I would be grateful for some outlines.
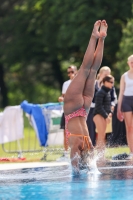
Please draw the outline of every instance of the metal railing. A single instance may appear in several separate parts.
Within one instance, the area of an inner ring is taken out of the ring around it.
[[[57,145],[56,146],[55,141],[58,137],[58,134],[62,134],[62,138],[63,136],[63,129],[61,133],[60,126],[60,117],[56,117],[56,115],[52,120],[53,125],[52,128],[54,129],[50,129],[48,137],[51,137],[52,135],[52,144],[49,145],[45,147],[41,147],[37,138],[36,133],[32,126],[31,127],[30,122],[27,117],[26,118],[24,114],[24,127],[25,125],[24,134],[24,138],[16,141],[2,144],[2,148],[5,153],[13,154],[17,154],[19,159],[20,158],[21,158],[24,152],[25,153],[34,153],[43,152],[44,154],[41,160],[46,160],[48,154],[50,153],[59,154],[63,154],[64,150],[63,146],[61,145]]]

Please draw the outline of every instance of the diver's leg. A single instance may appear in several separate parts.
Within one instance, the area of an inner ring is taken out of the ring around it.
[[[84,106],[86,110],[88,110],[92,101],[92,100],[94,93],[94,88],[96,76],[98,70],[101,64],[103,56],[104,44],[104,40],[107,34],[107,28],[108,28],[107,24],[105,20],[104,19],[101,23],[100,32],[100,36],[97,47],[95,52],[94,61],[90,71],[90,73],[86,81],[86,82],[83,94],[84,98]]]
[[[94,26],[90,40],[86,51],[84,57],[83,61],[78,72],[76,76],[72,81],[65,95],[64,102],[64,111],[67,115],[78,109],[82,107],[84,103],[83,94],[83,92],[87,78],[90,72],[90,69],[94,60],[95,51],[97,39],[100,35],[99,30],[98,32],[101,22],[99,19],[94,25]]]

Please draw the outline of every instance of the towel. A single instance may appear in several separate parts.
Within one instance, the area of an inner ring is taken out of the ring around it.
[[[55,103],[39,104],[35,104],[29,103],[25,100],[21,103],[21,107],[24,111],[25,112],[29,114],[30,116],[31,123],[35,131],[35,132],[40,144],[40,146],[47,146],[48,135],[50,130],[51,122],[51,116],[52,110],[60,110],[61,115],[62,113],[63,105],[59,103]]]
[[[18,140],[23,138],[24,137],[23,132],[24,127],[23,116],[23,112],[20,106],[20,105],[16,106],[9,106],[5,108],[3,112],[0,113],[0,144],[2,144]]]
[[[23,110],[31,116],[32,124],[35,131],[40,144],[40,146],[45,146],[47,141],[48,136],[48,132],[45,121],[44,115],[43,115],[41,107],[37,104],[28,103],[25,99],[21,104],[22,105],[20,105]]]

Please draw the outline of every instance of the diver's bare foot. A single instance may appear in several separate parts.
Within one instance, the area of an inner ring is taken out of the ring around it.
[[[106,22],[106,20],[102,20],[100,30],[100,37],[105,38],[107,35],[107,30],[108,26]]]
[[[94,27],[92,33],[93,36],[97,38],[101,37],[100,36],[99,29],[101,24],[101,20],[99,20],[95,22]]]

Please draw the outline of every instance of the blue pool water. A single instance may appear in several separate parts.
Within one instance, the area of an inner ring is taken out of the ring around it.
[[[0,171],[0,200],[11,200],[9,199],[17,200],[21,199],[32,200],[82,200],[80,199],[87,200],[89,199],[94,200],[131,200],[133,197],[133,175],[127,171],[121,173],[121,169],[117,174],[104,175],[97,172],[92,172],[87,174],[83,174],[80,176],[72,176],[71,170],[69,166],[64,166],[60,167],[42,168],[28,169],[16,170]]]

